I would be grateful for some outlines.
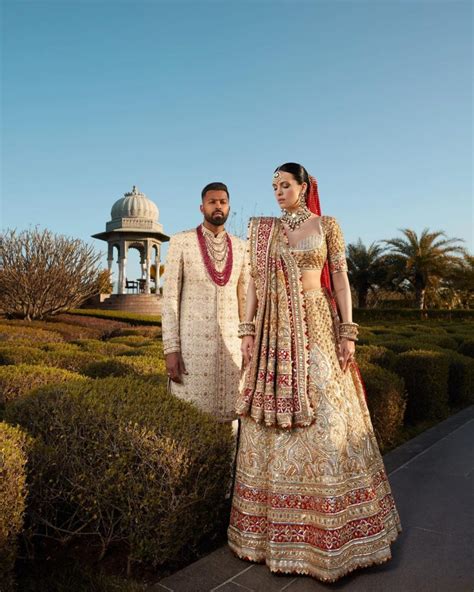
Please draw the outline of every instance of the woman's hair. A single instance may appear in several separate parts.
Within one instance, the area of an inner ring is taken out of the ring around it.
[[[304,167],[297,163],[288,162],[290,163],[285,163],[276,168],[274,172],[280,171],[285,172],[292,174],[299,185],[306,181],[308,192],[310,187],[310,181],[308,173]]]

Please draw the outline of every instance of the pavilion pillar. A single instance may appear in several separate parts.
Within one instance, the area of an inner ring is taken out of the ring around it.
[[[119,253],[120,251],[119,260],[119,269],[118,290],[118,294],[125,294],[126,292],[125,286],[126,282],[126,271],[127,259],[126,242],[121,240],[120,246]]]
[[[126,257],[120,257],[119,262],[119,269],[118,290],[118,294],[125,294],[126,269],[126,265],[127,261]]]
[[[146,241],[145,242],[145,260],[144,264],[145,270],[145,294],[150,294],[150,266],[151,262],[150,257],[150,245],[148,240]]]
[[[156,294],[159,295],[160,293],[160,244],[156,244],[155,257],[155,263],[154,261],[155,269],[155,278]]]

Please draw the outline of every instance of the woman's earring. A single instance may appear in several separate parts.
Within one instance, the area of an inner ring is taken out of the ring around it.
[[[305,195],[302,191],[299,195],[300,205],[304,207],[306,205],[305,196]]]

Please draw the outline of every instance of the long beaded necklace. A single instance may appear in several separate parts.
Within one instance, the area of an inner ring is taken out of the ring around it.
[[[223,246],[221,249],[219,245],[214,245],[211,240],[207,240],[201,224],[196,229],[200,249],[204,264],[209,275],[216,285],[220,286],[224,286],[228,283],[232,271],[233,261],[232,243],[228,233],[225,234],[225,240],[222,241]],[[224,262],[225,259],[225,264],[222,271],[217,270],[217,264]]]

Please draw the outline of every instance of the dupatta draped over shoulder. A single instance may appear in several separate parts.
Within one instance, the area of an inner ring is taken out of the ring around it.
[[[272,217],[250,218],[248,244],[250,258],[251,274],[255,282],[258,302],[256,321],[256,333],[252,358],[244,376],[244,381],[237,402],[237,411],[239,415],[249,416],[259,423],[284,428],[310,425],[315,419],[308,392],[308,337],[300,270],[289,250],[280,219]]]

